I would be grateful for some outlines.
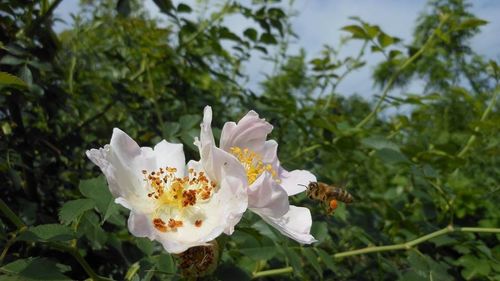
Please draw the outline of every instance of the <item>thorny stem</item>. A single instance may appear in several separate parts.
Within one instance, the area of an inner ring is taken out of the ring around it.
[[[395,81],[405,68],[415,61],[420,55],[422,55],[431,44],[435,36],[437,31],[440,30],[443,25],[447,20],[450,16],[445,15],[438,26],[429,37],[422,47],[414,54],[403,63],[394,73],[389,80],[385,86],[382,94],[376,104],[374,108],[361,122],[357,124],[355,128],[358,129],[362,128],[365,125],[380,111],[382,104]]]
[[[74,257],[83,268],[86,272],[93,280],[98,281],[113,280],[103,277],[99,276],[92,268],[81,255],[76,247],[73,247],[63,243],[50,242],[46,244],[55,249],[64,252],[68,253]],[[18,228],[18,232],[22,232],[26,230],[27,226],[7,205],[1,198],[0,201],[0,210],[5,216],[8,219]],[[15,236],[11,239],[12,243],[10,240],[6,243],[11,243],[11,244],[15,242]],[[2,253],[2,259],[5,254],[6,256],[7,246]]]
[[[413,240],[403,243],[390,245],[378,246],[371,246],[360,249],[342,252],[337,253],[332,256],[336,259],[352,256],[373,253],[383,252],[388,251],[405,250],[409,250],[418,245],[429,240],[449,233],[458,232],[487,233],[500,233],[500,228],[492,228],[470,227],[455,227],[450,225],[442,229],[428,234]],[[289,267],[284,267],[284,268],[269,270],[258,272],[253,273],[253,278],[275,275],[293,272],[293,268]]]
[[[466,144],[462,150],[457,154],[457,157],[462,158],[466,153],[475,141],[476,139],[476,133],[479,132],[479,126],[474,127],[474,133],[470,136]],[[495,104],[497,96],[500,91],[500,87],[497,87],[494,92],[491,100],[488,106],[483,113],[480,119],[481,122],[485,120],[493,108]]]

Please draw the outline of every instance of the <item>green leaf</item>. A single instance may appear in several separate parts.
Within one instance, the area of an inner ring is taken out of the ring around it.
[[[33,80],[32,73],[28,66],[26,64],[22,66],[19,71],[19,76],[30,88],[33,83]]]
[[[347,31],[347,32],[351,33],[353,38],[362,39],[369,39],[368,33],[367,35],[365,31],[362,27],[361,27],[357,25],[349,25],[341,28],[341,30]]]
[[[247,28],[243,33],[243,35],[249,38],[250,40],[255,41],[257,40],[258,33],[257,33],[256,29],[252,28]]]
[[[255,260],[269,260],[275,256],[276,254],[276,247],[274,246],[258,246],[254,248],[240,248],[239,251],[240,252],[246,256]]]
[[[294,269],[294,274],[302,275],[302,264],[300,256],[297,253],[297,252],[290,248],[286,246],[283,246],[282,249],[283,249],[288,260],[288,261]]]
[[[460,272],[464,278],[468,280],[472,279],[475,277],[479,277],[486,276],[490,273],[491,269],[488,261],[476,257],[472,255],[466,255],[461,257],[457,262],[465,268]]]
[[[377,40],[382,48],[384,48],[388,46],[393,44],[395,41],[396,40],[392,37],[383,32],[382,32],[378,35]]]
[[[192,11],[191,7],[183,3],[180,3],[177,7],[177,12],[182,13],[190,13]]]
[[[277,44],[277,40],[276,39],[272,34],[268,33],[263,33],[260,38],[260,42],[262,42],[268,44]]]
[[[59,219],[63,224],[68,225],[77,219],[85,212],[95,207],[95,202],[90,199],[77,199],[70,201],[66,202],[61,208],[59,212]]]
[[[387,164],[388,164],[411,163],[405,155],[398,151],[393,149],[386,148],[382,148],[376,152],[376,155],[381,158],[382,161]]]
[[[321,242],[328,238],[328,224],[325,222],[320,222],[314,221],[311,228],[311,233],[317,240]]]
[[[172,274],[176,272],[176,268],[175,263],[171,255],[166,253],[163,253],[158,257],[156,266],[160,272]]]
[[[143,251],[147,256],[149,256],[153,253],[154,249],[154,242],[150,240],[147,238],[136,238],[136,243],[137,247]]]
[[[328,253],[321,249],[317,248],[316,250],[321,260],[327,267],[329,269],[334,272],[336,272],[338,269],[336,265],[335,264],[334,260]]]
[[[379,150],[386,148],[387,149],[391,149],[396,151],[400,151],[399,146],[396,144],[388,140],[384,137],[380,136],[372,136],[374,137],[370,137],[362,139],[361,142],[364,145],[374,149]]]
[[[33,257],[35,258],[19,259],[0,268],[0,272],[8,275],[12,275],[20,278],[12,280],[20,280],[29,281],[33,280],[44,281],[55,281],[72,280],[61,273],[61,266],[47,259],[43,258]]]
[[[200,115],[184,115],[180,117],[179,120],[180,127],[182,131],[188,131],[193,128],[196,127],[198,128],[201,121],[201,119]]]
[[[5,72],[0,72],[0,86],[15,86],[23,88],[27,88],[29,86],[23,80],[9,73]]]
[[[85,235],[88,241],[92,244],[92,248],[97,249],[101,249],[107,241],[108,237],[106,232],[102,228],[99,222],[99,219],[95,212],[85,212],[80,221],[78,232],[79,235]]]
[[[477,27],[485,25],[489,23],[488,21],[477,18],[469,18],[471,19],[467,19],[460,23],[460,24],[458,27],[458,29],[470,29],[477,28]]]
[[[45,225],[40,225],[32,227],[19,236],[19,239],[25,241],[39,241],[43,242],[54,241],[66,241],[75,238],[74,232],[68,227],[63,225],[57,224],[43,224]]]
[[[79,188],[80,192],[86,197],[94,200],[98,210],[100,213],[102,218],[101,223],[103,223],[112,215],[116,214],[118,211],[118,207],[114,200],[113,196],[110,192],[105,179],[104,176],[100,176],[92,179],[84,180],[80,181]]]
[[[0,59],[0,64],[9,65],[17,65],[21,64],[25,62],[24,60],[10,55],[5,55],[7,56],[2,57],[2,59]]]
[[[315,254],[314,250],[311,248],[302,248],[302,251],[307,260],[315,270],[322,279],[323,273],[323,272]]]

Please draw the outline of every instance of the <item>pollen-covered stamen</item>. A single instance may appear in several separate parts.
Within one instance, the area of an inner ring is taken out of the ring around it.
[[[247,177],[249,184],[252,184],[260,175],[266,171],[270,173],[275,180],[275,181],[280,182],[280,180],[277,176],[276,172],[273,168],[271,164],[265,164],[262,160],[261,156],[255,152],[247,148],[243,149],[239,147],[231,147],[230,152],[241,162],[244,167],[247,174]]]
[[[156,229],[162,232],[167,232],[167,228],[166,224],[162,219],[158,218],[154,218],[153,220],[153,224]]]
[[[145,170],[142,170],[148,191],[147,196],[154,200],[152,201],[156,206],[156,210],[154,213],[153,224],[156,229],[162,232],[174,231],[178,228],[183,226],[183,220],[179,220],[194,211],[184,211],[185,209],[210,200],[217,186],[216,182],[210,181],[207,177],[204,172],[197,172],[190,168],[187,176],[181,178],[176,176],[177,169],[170,167],[165,167],[158,170],[149,172]],[[201,221],[194,223],[196,227],[201,227]],[[168,222],[163,221],[162,219],[169,218]]]
[[[183,221],[177,220],[170,218],[168,223],[168,227],[169,227],[173,230],[175,231],[178,227],[182,227],[183,225]]]

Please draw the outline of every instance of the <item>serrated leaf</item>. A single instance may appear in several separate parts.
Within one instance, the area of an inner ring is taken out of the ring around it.
[[[95,212],[87,212],[81,217],[78,232],[79,234],[83,234],[88,240],[92,244],[92,248],[97,249],[101,249],[108,239],[107,234],[102,228],[99,222],[99,219]]]
[[[30,280],[47,281],[55,281],[72,280],[60,272],[60,267],[55,263],[47,259],[43,258],[36,258],[19,259],[0,268],[0,270],[2,273],[19,277],[18,281],[19,280],[32,281]]]
[[[54,241],[66,241],[75,238],[74,232],[68,227],[63,225],[57,224],[43,224],[45,225],[40,225],[32,227],[19,236],[19,240],[28,241],[39,241],[43,242]]]
[[[320,222],[314,221],[311,228],[311,233],[315,238],[316,239],[321,242],[325,240],[328,236],[328,224],[325,222]]]
[[[329,269],[334,272],[337,270],[334,260],[328,253],[323,250],[318,248],[316,250],[321,260],[327,267]]]
[[[374,137],[370,137],[362,139],[361,142],[362,144],[371,148],[379,150],[384,148],[391,149],[396,151],[400,151],[400,150],[398,145],[388,140],[384,137],[380,136],[372,136]]]
[[[269,260],[275,256],[276,254],[276,248],[273,246],[259,246],[261,247],[249,248],[240,248],[239,251],[246,256],[255,260]]]
[[[80,181],[79,188],[80,192],[86,197],[91,199],[95,201],[97,208],[101,215],[101,223],[103,223],[112,215],[116,214],[118,211],[118,207],[114,200],[114,199],[108,188],[106,180],[103,176],[100,176],[92,179],[84,180]]]
[[[458,261],[464,268],[461,272],[462,276],[466,279],[469,280],[475,277],[487,276],[491,272],[491,268],[488,262],[482,259],[480,259],[472,255],[466,255],[461,257]]]
[[[59,212],[59,219],[63,224],[68,225],[74,221],[79,217],[85,212],[95,207],[95,202],[90,199],[77,199],[70,201],[66,202],[61,208]]]
[[[302,248],[302,251],[308,262],[315,270],[322,279],[322,276],[323,272],[315,254],[315,253],[312,248]]]
[[[27,88],[29,86],[23,80],[18,77],[6,72],[0,72],[0,86],[15,86],[23,88]]]
[[[282,249],[283,249],[288,260],[288,261],[294,269],[294,274],[302,275],[302,263],[300,257],[294,250],[289,248],[289,247],[284,246]]]

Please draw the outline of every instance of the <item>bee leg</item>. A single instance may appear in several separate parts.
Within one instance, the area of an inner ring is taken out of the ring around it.
[[[334,199],[329,202],[329,206],[327,210],[327,212],[329,215],[333,214],[335,210],[338,206],[337,200]]]

